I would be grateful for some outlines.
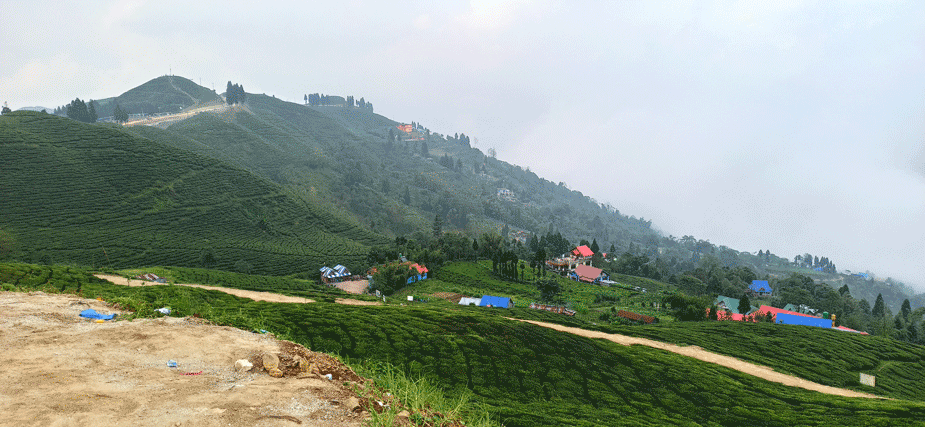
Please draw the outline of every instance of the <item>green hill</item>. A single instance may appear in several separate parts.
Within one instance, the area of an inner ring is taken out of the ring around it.
[[[414,376],[422,376],[440,384],[448,395],[470,390],[492,415],[506,426],[599,426],[603,425],[766,426],[821,425],[882,426],[921,425],[925,410],[920,394],[891,401],[837,397],[776,384],[736,371],[647,347],[628,346],[580,337],[501,318],[495,311],[476,307],[436,308],[399,306],[359,307],[325,303],[303,304],[278,304],[241,299],[221,292],[182,287],[153,287],[131,288],[104,283],[79,269],[15,264],[0,264],[0,281],[21,290],[76,291],[138,309],[140,315],[154,315],[153,308],[170,305],[177,316],[196,315],[249,330],[260,328],[303,344],[316,351],[333,352],[354,361],[391,364]],[[807,328],[803,334],[790,336],[792,349],[787,357],[805,355],[804,347],[819,339],[847,350],[830,352],[832,363],[850,363],[848,353],[859,343],[881,353],[903,353],[921,359],[925,354],[922,346],[894,346],[895,342]],[[879,372],[878,381],[921,381],[922,370]],[[733,323],[722,325],[750,340],[760,336],[751,325]],[[689,324],[681,322],[665,326],[681,335],[690,330]],[[895,396],[896,391],[876,389],[866,391]],[[829,378],[820,370],[820,379]]]
[[[241,169],[219,161],[132,135],[115,126],[89,125],[41,113],[19,112],[0,117],[0,161],[5,167],[0,182],[4,199],[0,231],[13,240],[15,258],[40,262],[67,262],[93,266],[132,267],[150,265],[207,266],[223,269],[278,274],[314,271],[322,265],[341,263],[362,271],[368,244],[382,244],[383,238],[344,220],[336,214],[290,195],[277,185]]]
[[[222,102],[221,98],[212,90],[201,86],[188,79],[177,76],[161,76],[132,89],[114,98],[108,98],[95,101],[98,105],[97,110],[99,117],[111,116],[116,102],[126,111],[132,114],[143,113],[147,114],[158,113],[173,113],[198,104]]]

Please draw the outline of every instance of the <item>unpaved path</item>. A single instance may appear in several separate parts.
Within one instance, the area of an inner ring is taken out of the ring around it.
[[[680,346],[648,339],[588,330],[544,322],[518,319],[513,319],[564,332],[589,338],[596,338],[608,340],[623,345],[642,345],[671,352],[729,368],[770,381],[793,387],[798,387],[827,394],[848,397],[856,397],[878,399],[885,399],[884,397],[823,385],[796,377],[777,372],[768,367],[758,365],[732,357],[710,352],[696,346]]]
[[[288,296],[270,292],[252,291],[221,287],[196,284],[175,284],[173,285],[192,287],[223,292],[240,297],[251,299],[255,301],[261,301],[281,303],[312,303],[316,301],[307,298]],[[136,279],[129,279],[121,276],[105,274],[95,274],[94,276],[118,285],[135,286],[161,286],[167,284]],[[346,305],[382,305],[377,301],[368,301],[340,298],[336,298],[334,303]]]
[[[262,292],[220,287],[195,284],[174,284],[177,286],[184,286],[219,291],[240,297],[247,298],[257,301],[262,301],[282,303],[312,303],[316,301],[307,298],[287,296],[269,292]],[[151,286],[166,285],[161,283],[135,279],[130,279],[115,275],[101,274],[95,274],[96,277],[106,280],[114,284],[132,286]]]
[[[105,313],[118,312],[101,301],[84,299],[71,295],[48,295],[40,292],[26,293],[0,292],[0,358],[0,426],[195,426],[199,427],[228,426],[361,426],[365,414],[348,408],[354,395],[342,383],[348,379],[330,357],[314,352],[334,374],[334,381],[307,374],[275,379],[264,372],[239,373],[234,371],[235,360],[258,357],[263,353],[284,353],[293,344],[233,328],[202,324],[198,319],[170,317],[96,323],[77,315],[89,307]],[[178,361],[178,368],[167,368],[167,360]]]

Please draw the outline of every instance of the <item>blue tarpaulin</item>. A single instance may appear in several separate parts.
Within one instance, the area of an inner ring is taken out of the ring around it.
[[[88,309],[80,312],[80,317],[90,318],[93,319],[110,320],[114,318],[117,314],[107,314],[109,315],[99,313],[93,309]]]

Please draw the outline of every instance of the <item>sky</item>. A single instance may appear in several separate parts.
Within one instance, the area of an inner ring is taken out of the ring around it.
[[[169,72],[221,91],[230,79],[248,90],[300,103],[306,93],[353,95],[373,102],[377,113],[401,122],[415,121],[440,134],[466,133],[483,152],[494,147],[499,157],[632,215],[650,220],[664,235],[692,236],[743,251],[767,250],[788,258],[804,253],[828,257],[840,268],[889,276],[925,290],[925,2],[656,1],[596,2],[575,1],[367,2],[358,1],[262,2],[89,1],[78,2],[3,0],[0,18],[0,99],[14,109],[26,106],[57,107],[79,97],[84,100],[112,97]]]

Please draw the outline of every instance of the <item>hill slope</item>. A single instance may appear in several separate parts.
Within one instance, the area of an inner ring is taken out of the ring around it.
[[[106,117],[111,116],[116,102],[126,111],[132,114],[141,113],[173,113],[195,105],[213,102],[222,102],[221,98],[212,90],[201,86],[188,79],[177,76],[162,76],[151,80],[116,97],[96,101],[98,105],[97,110],[99,117]]]
[[[339,263],[362,269],[367,245],[381,243],[383,238],[340,219],[337,215],[291,197],[274,184],[228,164],[134,136],[115,126],[88,125],[62,118],[37,113],[19,112],[0,117],[0,159],[6,171],[0,177],[0,188],[4,198],[0,229],[15,241],[17,258],[36,261],[73,262],[88,265],[134,266],[151,265],[206,266],[264,273],[286,274],[314,270],[324,263]]]
[[[360,307],[325,303],[301,304],[278,304],[241,299],[221,292],[183,287],[153,287],[131,288],[104,283],[80,270],[6,264],[0,266],[0,281],[14,284],[24,290],[80,289],[87,297],[100,297],[150,312],[155,306],[170,305],[178,317],[195,314],[250,330],[261,327],[319,351],[334,352],[351,359],[393,364],[417,376],[426,376],[452,393],[469,389],[506,426],[695,425],[715,426],[870,425],[919,425],[925,412],[922,402],[857,399],[830,396],[773,383],[708,363],[646,347],[620,345],[607,341],[590,339],[501,318],[482,308],[431,309],[400,306]],[[808,330],[803,339],[812,341],[820,331]],[[834,334],[839,339],[852,340],[866,337]]]

